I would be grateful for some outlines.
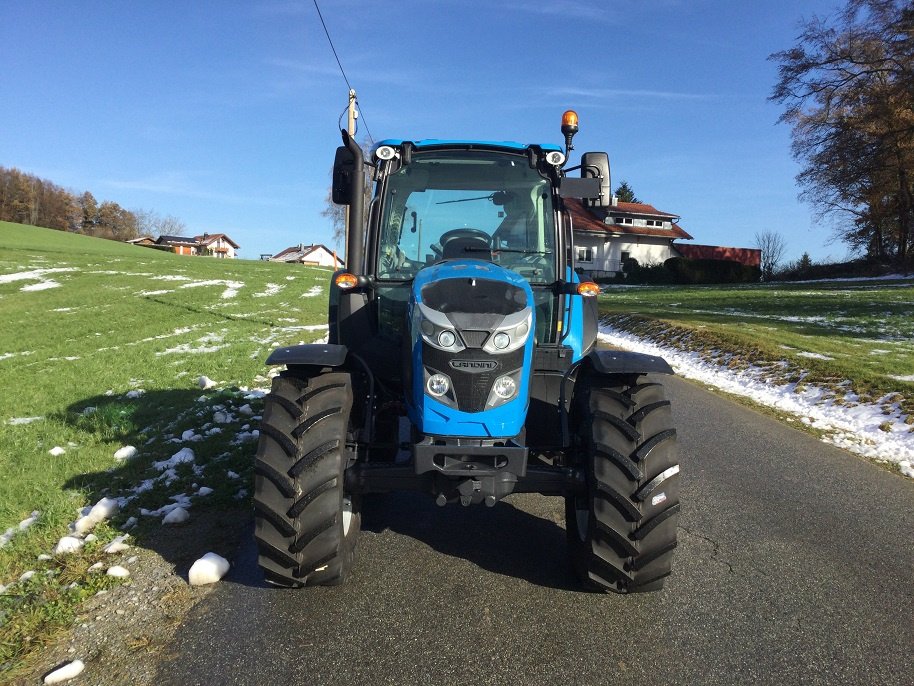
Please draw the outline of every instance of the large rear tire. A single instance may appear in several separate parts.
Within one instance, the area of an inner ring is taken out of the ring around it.
[[[576,394],[575,405],[579,442],[578,463],[586,472],[587,492],[566,497],[566,524],[571,560],[576,572],[588,587],[622,593],[642,592],[659,590],[670,573],[673,551],[676,546],[679,505],[679,473],[676,434],[662,385],[632,378],[594,377],[583,379]]]
[[[352,380],[349,373],[334,371],[308,376],[287,372],[274,379],[271,393],[265,397],[263,418],[255,465],[255,534],[259,551],[259,563],[268,581],[283,586],[334,585],[344,582],[353,564],[356,541],[360,527],[359,499],[345,492],[345,471],[354,457],[349,447],[354,437],[350,420],[353,397]]]

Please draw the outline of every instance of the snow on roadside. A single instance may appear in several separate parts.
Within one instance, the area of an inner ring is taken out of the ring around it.
[[[734,370],[704,359],[699,354],[656,344],[601,322],[599,340],[609,345],[637,352],[664,357],[679,374],[733,394],[747,397],[758,403],[798,416],[803,423],[824,432],[824,441],[860,455],[876,460],[895,463],[904,475],[914,478],[914,434],[904,422],[898,404],[887,397],[872,404],[860,403],[853,394],[848,394],[843,405],[836,404],[834,399],[821,388],[804,384],[799,392],[796,383],[775,384],[765,378],[768,371],[752,366],[746,369]],[[894,413],[888,417],[884,412],[884,405],[891,405]],[[888,419],[893,419],[890,431],[884,430]]]

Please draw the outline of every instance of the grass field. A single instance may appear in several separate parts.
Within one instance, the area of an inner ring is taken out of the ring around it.
[[[273,347],[317,340],[325,335],[329,271],[277,263],[183,257],[144,248],[49,230],[0,222],[0,506],[0,534],[12,527],[14,533],[0,550],[0,584],[9,585],[25,571],[38,571],[30,581],[12,584],[0,603],[0,665],[22,653],[19,641],[30,632],[42,632],[23,618],[37,603],[55,601],[72,613],[73,602],[100,586],[97,580],[68,594],[45,579],[74,580],[81,572],[73,558],[37,561],[37,555],[50,552],[82,508],[105,494],[117,495],[148,478],[151,462],[169,458],[187,434],[197,456],[197,471],[178,468],[176,482],[156,483],[111,523],[118,524],[141,507],[155,509],[176,492],[192,494],[191,481],[215,487],[215,493],[195,507],[250,507],[244,486],[249,481],[259,401],[242,388],[269,385],[263,361]],[[137,447],[141,457],[128,463],[115,462],[114,453],[128,443]],[[97,529],[102,543],[120,531],[104,524]],[[218,383],[215,389],[202,392],[197,380],[204,375]],[[34,511],[39,513],[34,525],[20,532],[16,527]],[[90,545],[81,571],[95,558]],[[238,475],[236,482],[224,478],[229,470]],[[159,525],[140,517],[142,527]]]
[[[863,400],[874,400],[894,394],[908,416],[914,414],[914,280],[906,280],[828,282],[720,287],[653,287],[609,289],[600,299],[601,311],[612,326],[673,347],[701,352],[731,365],[768,365],[773,379],[799,380],[843,393],[852,391]]]

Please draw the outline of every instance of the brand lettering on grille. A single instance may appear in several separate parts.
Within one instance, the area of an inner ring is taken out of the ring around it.
[[[455,359],[448,362],[453,369],[472,373],[476,373],[494,370],[499,367],[499,362],[492,360],[471,360]]]

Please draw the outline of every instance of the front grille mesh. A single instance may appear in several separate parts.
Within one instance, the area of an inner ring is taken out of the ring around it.
[[[486,331],[462,330],[460,333],[465,343],[468,348],[482,348],[489,334],[490,333]]]
[[[423,342],[422,347],[423,362],[427,368],[445,373],[451,378],[459,410],[467,412],[482,412],[485,408],[485,404],[493,383],[498,376],[523,367],[524,347],[505,354],[493,355],[475,350],[468,349],[455,354],[439,350]],[[500,365],[495,369],[476,373],[455,369],[449,365],[450,360],[481,361],[497,361]]]

